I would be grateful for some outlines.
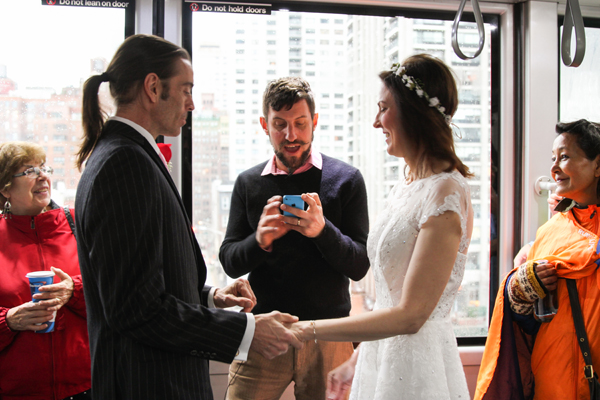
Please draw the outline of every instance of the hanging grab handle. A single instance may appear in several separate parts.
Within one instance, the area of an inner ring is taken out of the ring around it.
[[[561,45],[562,62],[568,67],[578,67],[584,58],[586,45],[585,32],[584,24],[578,0],[567,0]],[[573,58],[571,61],[571,40],[573,27],[575,31],[575,53]]]
[[[463,11],[467,0],[461,0],[461,2],[457,13],[455,17],[452,29],[452,46],[457,56],[463,60],[474,59],[482,52],[485,41],[485,33],[482,13],[481,13],[478,0],[471,0],[472,5],[479,36],[479,47],[473,56],[466,56],[461,50],[458,43],[458,30]]]

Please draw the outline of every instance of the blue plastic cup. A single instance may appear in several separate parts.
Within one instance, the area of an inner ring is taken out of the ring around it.
[[[51,271],[36,271],[25,274],[29,281],[32,298],[32,301],[35,303],[41,301],[37,299],[33,299],[33,295],[39,293],[39,288],[43,286],[53,284],[55,273]],[[36,331],[36,333],[46,333],[54,331],[56,312],[54,312],[51,320],[46,322],[49,326],[45,329]]]

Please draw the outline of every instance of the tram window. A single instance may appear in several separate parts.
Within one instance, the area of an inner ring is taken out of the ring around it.
[[[479,45],[479,36],[477,32],[469,33],[463,32],[459,32],[458,35],[458,41],[465,47],[478,47]]]
[[[481,142],[481,130],[477,128],[465,128],[467,127],[459,129],[455,128],[455,142]]]
[[[18,140],[43,142],[47,157],[47,165],[54,167],[52,197],[58,204],[73,206],[80,174],[74,165],[74,155],[82,136],[81,117],[81,96],[83,83],[90,75],[104,72],[108,62],[124,39],[125,25],[125,9],[54,6],[43,6],[39,0],[0,1],[0,15],[4,16],[0,29],[0,122],[0,142]],[[101,96],[105,110],[110,112],[112,108],[107,85],[102,85]]]
[[[471,146],[457,146],[456,151],[457,155],[465,162],[474,161],[481,161],[481,147]]]
[[[476,91],[470,90],[462,90],[459,94],[459,103],[462,104],[480,104],[481,100],[481,93]]]
[[[236,100],[261,101],[262,90],[251,95],[235,89],[233,85],[213,79],[210,66],[217,60],[235,59],[235,29],[247,30],[254,25],[259,36],[273,27],[267,22],[276,21],[277,37],[286,37],[291,26],[300,28],[298,37],[275,49],[277,61],[277,76],[268,75],[268,58],[264,46],[251,44],[251,35],[246,34],[244,61],[246,79],[258,80],[259,87],[264,88],[269,80],[284,76],[303,76],[309,81],[315,94],[317,112],[322,112],[312,148],[348,162],[361,170],[365,178],[369,199],[374,199],[368,211],[372,222],[385,204],[381,201],[404,174],[404,162],[387,154],[373,126],[379,89],[378,72],[391,66],[390,59],[401,61],[412,54],[426,52],[441,58],[454,68],[462,101],[455,119],[457,153],[476,176],[471,182],[474,194],[473,203],[476,211],[474,239],[469,249],[469,266],[453,310],[452,318],[457,336],[485,336],[487,332],[490,252],[490,198],[491,78],[490,27],[487,23],[485,47],[477,63],[453,65],[454,55],[449,39],[453,21],[347,15],[339,24],[340,15],[274,11],[268,16],[192,12],[192,53],[194,58],[195,100],[210,95],[216,100],[209,107],[198,106],[191,115],[195,125],[204,120],[220,121],[220,125],[209,133],[221,143],[217,150],[210,150],[200,142],[197,132],[192,131],[192,153],[204,153],[210,161],[202,174],[192,174],[193,223],[209,269],[208,278],[210,284],[221,286],[228,283],[218,259],[218,251],[226,229],[224,216],[229,214],[216,203],[223,196],[230,196],[235,179],[239,173],[271,157],[273,150],[256,117],[235,121]],[[374,297],[372,275],[352,285],[354,301],[367,311],[373,306]],[[343,29],[343,46],[337,45],[321,33],[321,29]],[[230,62],[222,62],[225,74],[238,78]],[[241,145],[236,140],[241,137],[251,138],[254,142]],[[320,43],[319,51],[307,50],[307,45]],[[334,125],[326,112],[336,110]],[[210,193],[208,204],[198,194]],[[461,33],[472,34],[472,28],[461,28]],[[380,61],[365,64],[364,59]],[[310,71],[306,66],[310,54]],[[366,140],[373,142],[365,147]],[[378,168],[382,173],[373,173]]]
[[[560,88],[559,111],[560,120],[566,122],[572,121],[583,118],[596,122],[600,122],[600,91],[597,89],[600,88],[600,20],[586,21],[586,26],[592,24],[597,27],[586,27],[585,31],[586,47],[585,56],[580,66],[576,68],[567,67],[560,61]]]
[[[466,124],[479,124],[481,121],[481,108],[470,108],[460,107],[455,114],[454,119],[453,117],[454,122]]]
[[[430,20],[418,19],[414,19],[413,24],[416,25],[444,25],[444,21],[438,20]]]
[[[473,204],[474,215],[474,219],[480,219],[481,217],[481,204]]]
[[[419,44],[436,44],[443,45],[445,42],[445,32],[442,30],[415,30],[414,43]]]

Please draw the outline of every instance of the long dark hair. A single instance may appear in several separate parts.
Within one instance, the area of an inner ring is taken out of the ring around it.
[[[129,37],[121,45],[115,54],[105,73],[91,77],[85,82],[83,92],[82,121],[84,136],[81,146],[77,155],[76,166],[81,170],[82,165],[92,152],[101,134],[106,116],[105,112],[101,109],[98,97],[98,91],[102,82],[109,81],[110,91],[117,107],[126,105],[134,102],[147,75],[154,72],[161,80],[166,80],[174,76],[176,72],[176,61],[180,59],[192,60],[186,50],[157,36],[139,34]]]
[[[465,177],[473,176],[468,167],[456,156],[452,129],[442,114],[434,107],[430,107],[428,101],[424,98],[419,97],[415,91],[408,88],[401,78],[391,71],[383,71],[378,75],[387,88],[392,93],[398,107],[400,116],[400,124],[413,148],[420,154],[417,164],[417,170],[412,172],[418,177],[423,177],[425,164],[435,159],[441,160],[451,163],[445,171],[450,172],[456,169]],[[417,54],[406,59],[402,64],[405,69],[405,74],[413,77],[432,99],[436,97],[445,109],[444,114],[450,117],[454,115],[458,106],[458,91],[453,74],[449,67],[437,58],[427,54]]]

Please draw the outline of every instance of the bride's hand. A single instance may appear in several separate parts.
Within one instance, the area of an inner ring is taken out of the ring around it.
[[[352,357],[336,368],[328,373],[327,380],[326,400],[344,400],[347,392],[351,387],[354,375],[358,352],[357,350]]]
[[[289,328],[297,338],[297,339],[301,341],[305,341],[310,340],[313,334],[312,328],[310,326],[310,321],[298,321],[300,322],[293,323]],[[310,328],[310,338],[308,335],[308,328]]]

